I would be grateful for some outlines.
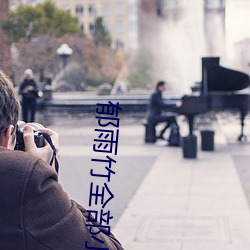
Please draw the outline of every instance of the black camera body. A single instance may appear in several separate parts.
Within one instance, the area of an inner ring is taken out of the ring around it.
[[[25,151],[25,146],[23,137],[23,133],[19,126],[17,126],[16,133],[16,144],[14,150]],[[34,141],[37,147],[40,148],[45,146],[45,140],[42,134],[34,129]]]

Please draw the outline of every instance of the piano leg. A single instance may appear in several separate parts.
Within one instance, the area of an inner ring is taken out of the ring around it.
[[[247,114],[247,113],[248,112],[243,109],[241,109],[240,112],[241,128],[241,133],[238,138],[238,141],[247,141],[247,138],[244,134],[244,125],[245,125],[244,121]]]
[[[194,121],[194,115],[188,115],[186,116],[188,120],[189,130],[189,135],[193,135],[193,131]]]

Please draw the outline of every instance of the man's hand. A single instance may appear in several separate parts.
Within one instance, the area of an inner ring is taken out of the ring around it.
[[[44,161],[48,163],[50,163],[51,158],[52,160],[53,153],[51,148],[49,144],[47,142],[46,145],[44,147],[38,148],[37,147],[34,140],[34,133],[32,127],[28,125],[25,125],[23,129],[23,136],[25,147],[25,152],[30,153],[30,154],[42,159]],[[39,131],[47,134],[50,136],[53,143],[58,152],[59,139],[59,135],[55,132],[51,130],[46,128],[41,128],[43,129],[39,129]]]

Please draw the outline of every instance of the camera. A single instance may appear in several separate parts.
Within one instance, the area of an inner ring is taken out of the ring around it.
[[[34,141],[37,147],[40,148],[45,146],[45,140],[43,136],[37,129],[42,128],[44,127],[41,124],[37,123],[27,123],[28,124],[27,125],[31,126],[34,132]],[[16,144],[14,149],[17,150],[21,151],[25,151],[25,146],[23,138],[23,127],[26,125],[26,123],[20,123],[17,125],[16,134]]]

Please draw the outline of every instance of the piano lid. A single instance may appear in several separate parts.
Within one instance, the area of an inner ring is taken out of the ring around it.
[[[246,74],[242,72],[226,68],[219,65],[219,62],[220,58],[218,57],[203,57],[202,60],[202,80],[201,84],[202,90],[205,93],[212,91],[225,91],[223,92],[232,91],[236,91],[241,90],[247,88],[250,84],[250,80],[249,75]]]

